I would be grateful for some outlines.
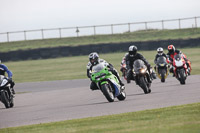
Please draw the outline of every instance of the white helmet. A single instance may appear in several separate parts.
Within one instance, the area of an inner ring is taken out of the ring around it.
[[[97,52],[92,52],[94,53],[90,53],[89,56],[89,60],[92,65],[95,65],[99,63],[99,56]]]
[[[157,50],[158,55],[162,55],[163,53],[163,48],[161,47],[160,46]]]

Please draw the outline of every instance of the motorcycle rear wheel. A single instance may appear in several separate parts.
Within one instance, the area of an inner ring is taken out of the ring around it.
[[[124,90],[123,90],[119,96],[117,97],[119,101],[122,101],[126,99],[126,94]]]

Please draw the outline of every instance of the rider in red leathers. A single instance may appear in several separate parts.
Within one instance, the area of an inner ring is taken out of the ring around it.
[[[174,56],[178,54],[181,54],[186,62],[188,70],[188,75],[190,75],[192,69],[191,68],[191,63],[187,58],[185,54],[183,54],[180,50],[174,49],[176,48],[172,45],[170,45],[168,46],[168,50],[167,57],[168,55],[167,62],[171,64],[173,63]],[[173,73],[173,69],[174,68],[170,67],[170,72]]]

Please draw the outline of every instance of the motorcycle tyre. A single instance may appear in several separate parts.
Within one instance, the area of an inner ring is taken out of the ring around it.
[[[161,82],[165,82],[165,75],[166,73],[164,69],[162,69],[161,72]]]
[[[180,74],[180,84],[184,85],[185,83],[185,79],[186,79],[184,75],[185,72],[182,68],[179,74]]]
[[[6,108],[10,108],[10,103],[6,94],[5,91],[1,91],[1,99],[4,104]]]
[[[147,83],[148,82],[146,82],[144,77],[140,77],[140,86],[143,90],[145,94],[146,94],[150,93]]]
[[[103,84],[102,86],[101,84],[101,89],[104,95],[109,102],[113,102],[114,100],[114,95],[112,91],[111,92],[109,84]]]
[[[10,108],[14,107],[14,103],[13,96],[10,101]]]
[[[126,99],[126,94],[124,90],[123,90],[119,96],[117,96],[118,100],[121,101],[122,101]]]

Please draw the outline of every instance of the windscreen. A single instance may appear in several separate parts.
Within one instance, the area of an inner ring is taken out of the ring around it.
[[[0,75],[0,85],[2,81],[3,81],[4,77],[3,75]]]
[[[134,70],[138,70],[144,67],[144,62],[141,60],[139,59],[135,61],[133,67],[134,65]]]
[[[101,71],[105,66],[104,67],[104,63],[100,63],[98,64],[94,66],[93,65],[92,72],[92,73],[96,73]]]
[[[160,64],[165,64],[166,62],[166,58],[162,56],[157,58],[157,63]]]
[[[180,60],[181,58],[181,54],[178,54],[174,56],[175,60]]]

